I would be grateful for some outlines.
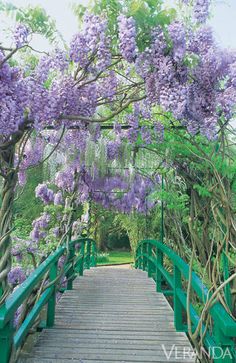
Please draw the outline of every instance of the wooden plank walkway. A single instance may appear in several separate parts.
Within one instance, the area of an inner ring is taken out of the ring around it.
[[[154,281],[148,278],[146,273],[138,270],[119,268],[104,268],[100,267],[85,271],[84,277],[78,277],[74,282],[74,290],[65,293],[57,307],[55,327],[44,330],[28,358],[24,358],[21,362],[28,363],[67,363],[72,361],[76,363],[131,363],[168,362],[193,363],[194,359],[185,355],[187,351],[192,349],[185,334],[175,332],[173,321],[173,311],[162,294],[156,293]],[[170,352],[171,348],[173,348],[170,358],[166,357]]]

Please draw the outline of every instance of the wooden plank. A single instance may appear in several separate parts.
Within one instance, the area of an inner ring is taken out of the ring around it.
[[[96,268],[86,271],[84,277],[78,277],[74,283],[74,290],[65,292],[56,310],[56,323],[52,329],[44,330],[29,356],[20,356],[20,363],[59,363],[72,361],[76,363],[160,363],[165,362],[174,363],[178,362],[193,363],[194,357],[186,356],[186,352],[192,349],[190,344],[185,334],[176,332],[174,326],[174,318],[172,309],[163,295],[155,292],[155,284],[143,271],[120,268],[104,268]],[[166,354],[170,353],[174,344],[174,349],[169,360]]]

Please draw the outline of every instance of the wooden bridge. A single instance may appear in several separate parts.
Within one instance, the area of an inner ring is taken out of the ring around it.
[[[130,363],[169,362],[190,363],[196,360],[186,333],[190,327],[186,325],[186,313],[188,309],[189,322],[193,331],[199,325],[200,317],[192,300],[194,294],[203,305],[213,296],[201,280],[177,254],[164,244],[154,240],[145,240],[140,242],[137,248],[135,259],[135,269],[123,268],[96,268],[96,243],[87,237],[60,247],[54,252],[11,294],[0,308],[0,363],[13,362],[12,353],[16,356],[25,342],[28,334],[37,321],[37,326],[44,329],[36,343],[29,353],[20,356],[18,363],[66,363],[72,361],[76,363]],[[230,314],[220,302],[215,300],[209,311],[210,325],[206,326],[202,322],[200,332],[203,346],[210,354],[216,348],[221,354],[216,357],[212,356],[208,360],[215,363],[236,363],[235,345],[236,323]],[[34,299],[23,320],[17,328],[13,327],[14,316],[19,307],[25,306]],[[60,301],[56,306],[56,298],[59,282],[63,276],[67,276],[67,285]],[[66,254],[67,258],[63,266],[58,263],[61,257]],[[188,280],[191,284],[191,295],[187,296]],[[172,308],[166,300],[167,295],[171,298]]]
[[[181,353],[193,350],[185,334],[175,332],[173,312],[163,295],[155,292],[155,283],[147,278],[147,274],[141,271],[121,268],[96,268],[85,272],[85,277],[80,277],[75,280],[74,290],[65,292],[56,311],[55,326],[51,329],[45,330],[30,355],[30,359],[21,360],[26,363],[51,363],[55,362],[60,363],[72,361],[78,363],[110,363],[127,362],[131,363],[140,362],[144,363],[149,362],[194,362],[194,359],[180,359]],[[177,349],[172,349],[174,344]],[[167,360],[168,355],[172,357]]]

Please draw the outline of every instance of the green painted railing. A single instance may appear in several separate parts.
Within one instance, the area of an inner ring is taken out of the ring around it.
[[[187,310],[190,314],[192,332],[197,327],[200,317],[190,300],[190,304],[188,301],[186,287],[191,274],[191,293],[194,292],[200,300],[202,304],[206,304],[212,294],[203,283],[197,274],[190,271],[190,267],[171,249],[164,244],[155,240],[144,240],[139,243],[136,252],[135,267],[147,271],[149,277],[155,279],[157,292],[161,292],[166,295],[173,295],[174,317],[175,327],[177,331],[188,332],[188,327],[184,320]],[[215,301],[213,305],[209,308],[209,313],[212,319],[212,323],[209,328],[202,323],[200,333],[202,336],[204,346],[213,359],[214,363],[236,363],[236,353],[235,349],[236,341],[236,322],[219,301]],[[164,256],[171,262],[173,267],[172,272],[168,272],[164,265]]]
[[[47,305],[46,314],[46,321],[41,321],[40,327],[51,327],[54,325],[55,315],[56,295],[60,281],[63,276],[67,276],[67,286],[65,289],[71,290],[73,287],[73,281],[78,274],[83,275],[84,269],[88,269],[96,266],[96,259],[97,253],[95,240],[87,238],[80,238],[69,243],[69,249],[68,258],[62,268],[59,268],[58,263],[59,259],[68,251],[68,247],[64,246],[60,247],[54,252],[42,263],[34,271],[7,299],[4,304],[0,308],[0,363],[8,363],[10,358],[11,352],[14,348],[15,351],[21,347],[24,342],[27,335],[43,308]],[[30,311],[28,313],[23,322],[17,330],[14,327],[14,317],[17,310],[39,286],[39,285],[45,278],[45,287]]]

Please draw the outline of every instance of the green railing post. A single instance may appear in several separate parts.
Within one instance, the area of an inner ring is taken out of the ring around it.
[[[147,269],[147,260],[146,256],[147,252],[147,243],[143,243],[142,249],[143,261],[143,271],[146,271]]]
[[[96,267],[96,255],[97,251],[96,244],[95,242],[92,242],[91,253],[91,267]]]
[[[139,248],[138,246],[135,252],[135,269],[138,269],[139,267]]]
[[[174,321],[176,330],[181,332],[186,330],[183,324],[183,307],[178,297],[178,289],[182,289],[181,273],[177,266],[175,264],[174,267]]]
[[[87,241],[86,256],[86,265],[87,269],[90,269],[91,265],[91,241]]]
[[[164,260],[163,256],[163,252],[156,246],[156,257],[157,261],[156,272],[156,291],[158,292],[162,292],[162,283],[163,279],[162,278],[162,274],[161,274],[159,269],[158,266],[159,264],[162,268],[163,266],[163,260]]]
[[[56,282],[53,287],[53,291],[51,296],[48,302],[47,307],[47,327],[53,327],[55,319],[55,315],[56,297]],[[50,282],[55,280],[57,276],[57,271],[58,261],[55,262],[50,269],[49,276],[49,280]]]
[[[146,244],[142,243],[141,248],[142,263],[142,270],[145,271],[145,256],[144,258],[145,250],[145,245]]]
[[[84,262],[85,246],[85,242],[82,242],[80,250],[80,253],[82,257],[79,264],[79,276],[83,276],[84,266]]]
[[[14,327],[13,326],[13,320],[10,320],[4,327],[3,329],[0,329],[0,362],[3,363],[8,363],[10,358],[13,342]]]
[[[164,177],[162,174],[161,187],[162,192],[161,205],[161,218],[160,239],[161,243],[165,242],[164,241],[164,202],[163,198],[164,188]]]
[[[137,253],[138,259],[138,268],[141,269],[142,269],[142,263],[141,250],[141,246],[139,246],[138,249],[138,255]]]
[[[213,358],[214,363],[235,363],[236,361],[234,346],[235,345],[232,339],[225,336],[222,332],[219,325],[218,326],[218,322],[214,321],[214,327],[213,327],[215,342],[216,340],[216,345]]]
[[[67,290],[72,290],[73,288],[73,281],[74,269],[73,262],[75,255],[75,246],[74,244],[70,246],[69,251],[68,263],[72,265],[71,266],[68,271],[66,275],[68,281],[67,282]]]
[[[148,260],[148,277],[151,277],[152,276],[152,272],[153,268],[152,262],[149,258]],[[149,242],[147,246],[147,251],[148,257],[152,257],[152,246]]]

